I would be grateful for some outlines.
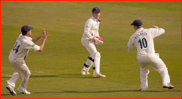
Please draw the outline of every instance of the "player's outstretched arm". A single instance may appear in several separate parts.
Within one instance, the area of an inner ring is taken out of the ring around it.
[[[154,28],[158,29],[158,26],[153,25],[153,29]]]
[[[165,30],[163,28],[159,28],[158,26],[153,25],[154,30],[153,28],[151,32],[152,36],[153,34],[153,38],[154,38],[161,35],[161,34],[165,33]]]
[[[44,34],[42,42],[40,46],[40,51],[44,51],[43,50],[47,37],[49,36],[48,33],[44,32]]]
[[[44,36],[45,32],[46,32],[44,28],[43,31],[41,34],[42,35],[37,36],[39,37],[32,38],[32,42],[34,42],[34,43],[40,39],[40,38]]]

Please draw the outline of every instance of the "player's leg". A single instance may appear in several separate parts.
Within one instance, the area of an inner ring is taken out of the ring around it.
[[[7,84],[6,88],[10,93],[12,95],[16,95],[16,92],[14,90],[16,81],[20,78],[20,74],[19,76],[18,72],[14,72],[12,76],[8,81],[7,79],[8,86]]]
[[[89,65],[87,65],[88,67],[86,73],[89,74],[90,74],[89,71],[93,64],[94,60],[91,56],[89,56],[87,62],[85,63]]]
[[[19,76],[18,72],[15,71],[9,80],[7,80],[8,85],[9,85],[14,88],[15,88],[15,85],[16,81],[20,78],[20,74]]]
[[[82,70],[81,71],[82,76],[83,75],[90,74],[89,71],[92,65],[93,65],[94,59],[93,58],[89,56],[86,62],[85,64],[84,62],[84,66]]]
[[[140,71],[140,76],[141,86],[140,84],[141,91],[146,91],[146,90],[148,87],[148,77],[149,71],[148,64],[139,62],[140,68],[141,66]]]
[[[169,88],[170,89],[174,88],[174,86],[170,84],[170,79],[167,68],[165,64],[160,57],[159,57],[155,54],[153,54],[151,58],[152,62],[151,61],[151,65],[155,71],[159,72],[160,76],[161,74],[162,80],[163,84],[162,82],[164,88]]]
[[[18,79],[20,79],[20,76],[16,70],[8,81],[7,79],[8,86],[9,85],[14,88],[15,88],[15,84]],[[13,59],[9,58],[9,61],[11,65],[12,65],[15,70],[17,69],[15,69],[18,65],[18,63]]]
[[[98,73],[100,73],[100,60],[101,56],[99,52],[96,52],[94,56],[96,57],[94,57],[95,61],[94,64],[93,64],[95,68],[95,71]]]
[[[87,47],[88,52],[92,55],[90,56],[94,58],[93,67],[93,77],[106,77],[106,76],[101,74],[100,71],[100,60],[101,56],[99,52],[97,52],[95,45],[93,43],[89,43],[89,47]]]
[[[100,60],[101,56],[99,52],[96,52],[94,55],[94,59],[93,68],[94,72],[93,70],[93,77],[106,77],[106,75],[102,75],[100,72]]]
[[[93,64],[94,60],[94,53],[98,52],[97,51],[97,50],[93,42],[86,40],[82,38],[81,43],[82,41],[82,44],[87,50],[90,54],[90,55],[87,60],[85,64],[84,62],[84,67],[82,68],[81,73],[82,75],[89,74],[89,72],[88,72]]]
[[[92,66],[94,61],[94,57],[92,56],[92,52],[93,53],[97,52],[97,50],[94,46],[93,48],[94,45],[95,44],[90,41],[86,39],[82,38],[81,41],[82,44],[87,50],[90,54],[90,55],[87,59],[86,63],[84,63],[84,67],[82,68],[81,73],[83,75],[90,74],[89,71],[91,67]]]
[[[95,43],[89,42],[87,44],[83,44],[87,50],[90,54],[91,59],[92,57],[92,63],[94,60],[93,67],[94,71],[93,72],[93,77],[106,77],[106,76],[101,74],[100,71],[100,58],[101,56],[99,52],[97,52],[97,50],[94,44]]]
[[[16,92],[14,90],[16,81],[20,78],[20,74],[19,76],[18,72],[14,72],[10,79],[8,81],[7,79],[8,86],[7,84],[6,88],[10,93],[12,95],[16,95]],[[14,59],[9,58],[9,61],[10,63],[13,67],[17,64],[14,60]]]
[[[85,47],[90,54],[90,58],[89,56],[88,59],[86,63],[86,65],[87,63],[89,67],[87,68],[87,72],[90,67],[91,66],[92,66],[95,61],[95,54],[97,51],[96,47],[95,47],[94,43],[90,42],[85,46]]]
[[[20,66],[16,66],[15,70],[20,74],[21,79],[21,83],[17,90],[19,92],[25,94],[29,94],[31,93],[26,90],[27,88],[29,78],[31,74],[30,71],[25,62],[24,63],[19,65]]]
[[[95,60],[93,66],[94,71],[93,72],[93,77],[106,77],[106,75],[102,75],[100,72],[100,60],[101,56],[99,52],[96,52],[94,56],[95,56]]]

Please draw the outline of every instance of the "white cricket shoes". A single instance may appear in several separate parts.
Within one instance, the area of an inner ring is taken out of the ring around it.
[[[19,93],[26,94],[31,94],[31,92],[29,92],[26,90],[22,91],[22,90],[18,88],[17,90]]]
[[[9,85],[7,85],[6,88],[10,93],[10,94],[15,96],[16,95],[17,95],[15,91],[14,92],[14,88]]]
[[[93,78],[97,78],[101,77],[105,78],[107,76],[105,75],[100,74],[102,73],[98,73],[94,70],[93,74]]]
[[[164,84],[163,87],[164,88],[173,89],[175,87],[170,83],[166,83],[168,84]]]
[[[85,68],[84,67],[81,71],[81,75],[89,75],[90,73],[91,72],[87,72],[89,71]]]

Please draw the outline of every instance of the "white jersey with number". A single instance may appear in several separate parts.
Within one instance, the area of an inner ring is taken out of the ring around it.
[[[92,16],[92,17],[87,20],[85,24],[82,38],[87,39],[94,37],[99,36],[99,31],[98,33],[99,29],[99,26],[100,22]]]
[[[149,53],[155,53],[154,44],[154,43],[153,39],[158,36],[164,33],[166,31],[162,28],[150,28],[148,29],[141,28],[137,29],[135,33],[130,37],[128,44],[128,51],[131,51],[134,47],[135,45],[137,49],[137,55],[141,56],[145,55]]]
[[[23,36],[21,33],[20,35],[17,39],[13,49],[10,51],[10,53],[9,57],[17,60],[24,60],[26,57],[29,51],[30,50],[39,51],[40,49],[40,47],[32,42],[32,38],[31,37]]]

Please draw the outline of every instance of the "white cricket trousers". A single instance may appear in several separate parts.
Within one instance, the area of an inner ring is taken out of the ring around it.
[[[101,72],[100,71],[100,59],[101,55],[100,54],[97,50],[93,42],[89,41],[88,39],[82,38],[81,40],[82,44],[87,50],[90,54],[90,58],[91,56],[94,60],[94,64],[91,60],[87,59],[86,64],[88,65],[92,65],[93,64],[97,73]]]
[[[9,61],[15,70],[15,71],[12,76],[8,81],[7,79],[7,83],[14,88],[15,88],[15,84],[18,79],[21,79],[21,83],[18,89],[18,90],[22,91],[26,90],[28,83],[29,78],[31,74],[31,73],[24,60],[20,61],[17,61],[17,60],[10,57],[9,56]]]
[[[144,56],[140,56],[138,55],[137,57],[139,64],[141,68],[140,69],[140,74],[141,86],[140,84],[141,89],[146,90],[148,87],[148,78],[149,70],[148,65],[150,64],[155,71],[159,72],[160,76],[161,74],[162,80],[163,85],[169,83],[170,83],[170,79],[167,68],[165,64],[161,59],[156,53],[150,53],[152,54],[147,54]]]

